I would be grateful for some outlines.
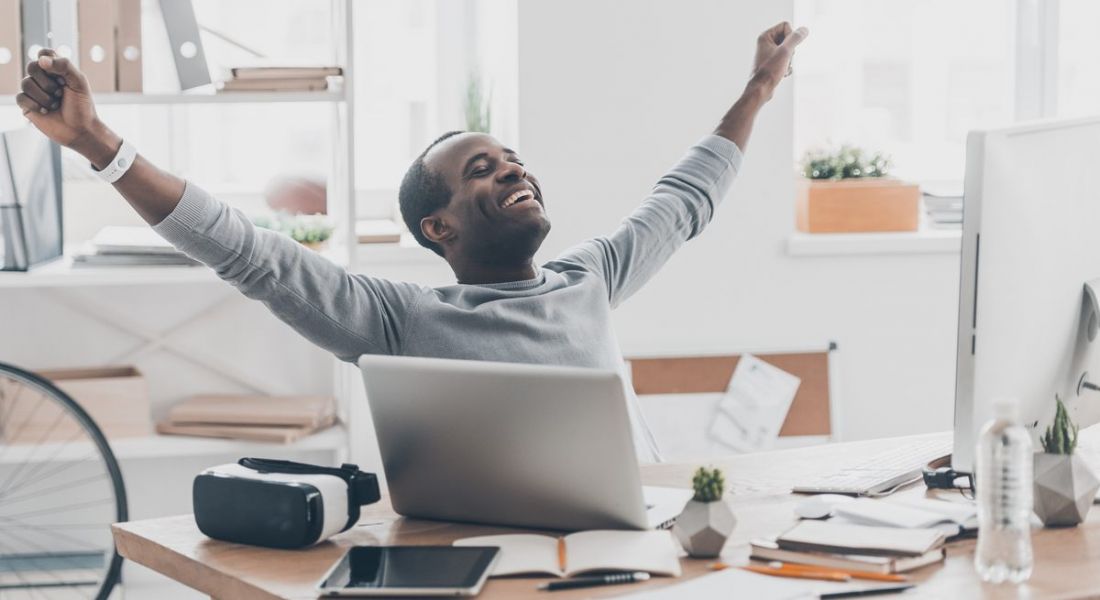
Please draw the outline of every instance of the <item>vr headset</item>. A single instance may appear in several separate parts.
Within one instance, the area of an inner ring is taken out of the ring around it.
[[[360,471],[356,465],[346,463],[337,469],[288,461],[257,458],[243,458],[237,462],[208,468],[196,477],[193,484],[193,506],[196,522],[201,532],[212,538],[231,542],[284,549],[299,548],[315,544],[350,528],[358,521],[361,507],[378,501],[381,495],[375,474]]]

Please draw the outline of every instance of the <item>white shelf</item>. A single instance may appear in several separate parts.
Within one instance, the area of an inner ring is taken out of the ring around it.
[[[171,105],[190,104],[307,103],[313,102],[324,103],[342,102],[345,98],[345,93],[341,90],[316,92],[235,92],[213,93],[164,93],[156,94],[134,93],[106,93],[94,95],[96,105]],[[0,105],[15,106],[14,95],[0,95]]]
[[[0,289],[11,288],[22,288],[26,289],[105,286],[130,286],[176,284],[196,284],[217,283],[221,281],[211,269],[204,266],[153,266],[115,267],[73,267],[71,258],[66,257],[34,268],[26,272],[0,272]],[[342,260],[338,253],[324,250],[321,254],[333,262],[345,266],[346,260]]]
[[[347,446],[347,433],[343,426],[339,425],[288,444],[223,439],[160,435],[138,438],[125,438],[109,441],[117,460],[175,458],[224,454],[241,455],[282,455],[289,452],[312,451],[343,451]],[[33,446],[5,446],[0,443],[0,464],[17,464],[28,460],[39,461],[61,462],[85,458],[94,452],[90,442],[64,444],[45,444]]]
[[[880,255],[897,254],[959,254],[961,246],[961,230],[933,230],[929,229],[912,232],[882,233],[848,233],[828,234],[795,232],[787,238],[787,254],[794,256]]]

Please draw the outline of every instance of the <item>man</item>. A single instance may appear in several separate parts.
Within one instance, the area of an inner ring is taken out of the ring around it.
[[[764,32],[757,40],[754,70],[744,91],[715,128],[657,183],[649,197],[610,235],[583,242],[543,266],[536,266],[532,259],[551,227],[538,182],[514,152],[486,134],[453,132],[432,143],[409,169],[400,189],[401,212],[414,237],[449,262],[458,284],[434,288],[351,273],[282,236],[253,227],[246,218],[194,185],[154,167],[98,119],[85,77],[67,60],[46,49],[28,67],[17,102],[29,120],[47,136],[85,156],[158,233],[251,297],[265,303],[277,316],[312,341],[348,362],[368,353],[532,363],[619,369],[623,361],[610,322],[610,311],[639,289],[684,242],[702,232],[738,171],[756,115],[789,71],[791,55],[808,34],[784,22]],[[660,457],[630,393],[637,451],[644,460]]]

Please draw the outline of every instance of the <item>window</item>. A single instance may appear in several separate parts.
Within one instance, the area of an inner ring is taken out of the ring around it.
[[[1014,117],[1014,3],[1009,0],[928,1],[894,0],[795,0],[795,21],[810,28],[811,36],[794,60],[797,77],[795,88],[795,149],[798,159],[808,148],[849,142],[892,155],[897,176],[917,180],[962,180],[967,131],[1011,122]]]
[[[915,2],[900,0],[795,0],[795,20],[811,28],[811,37],[794,61],[798,74],[795,91],[795,150],[799,158],[810,147],[849,142],[885,151],[895,158],[895,174],[914,181],[962,181],[965,159],[965,140],[968,130],[1002,126],[1024,119],[1100,115],[1100,39],[1093,30],[1100,21],[1100,4],[1094,0],[935,0]]]

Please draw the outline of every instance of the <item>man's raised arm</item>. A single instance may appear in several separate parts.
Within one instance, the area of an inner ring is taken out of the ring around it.
[[[420,286],[349,274],[346,270],[285,236],[255,227],[243,214],[226,206],[193,184],[161,170],[139,155],[129,169],[113,184],[140,216],[177,248],[214,269],[218,276],[239,288],[246,296],[262,301],[277,316],[313,342],[349,362],[364,353],[392,354],[399,351],[404,323],[408,310],[425,290]],[[30,122],[52,140],[85,156],[97,170],[105,170],[122,147],[122,139],[98,119],[86,77],[67,60],[48,50],[43,50],[37,60],[29,64],[17,102]]]
[[[794,30],[785,21],[769,29],[757,38],[753,73],[741,96],[726,113],[713,133],[691,148],[678,164],[658,181],[650,195],[611,235],[588,240],[566,251],[556,261],[564,268],[583,268],[604,277],[612,306],[616,306],[643,286],[686,241],[698,235],[711,220],[718,204],[727,193],[741,165],[742,154],[748,142],[756,116],[789,71],[794,48],[809,35],[805,27]]]

